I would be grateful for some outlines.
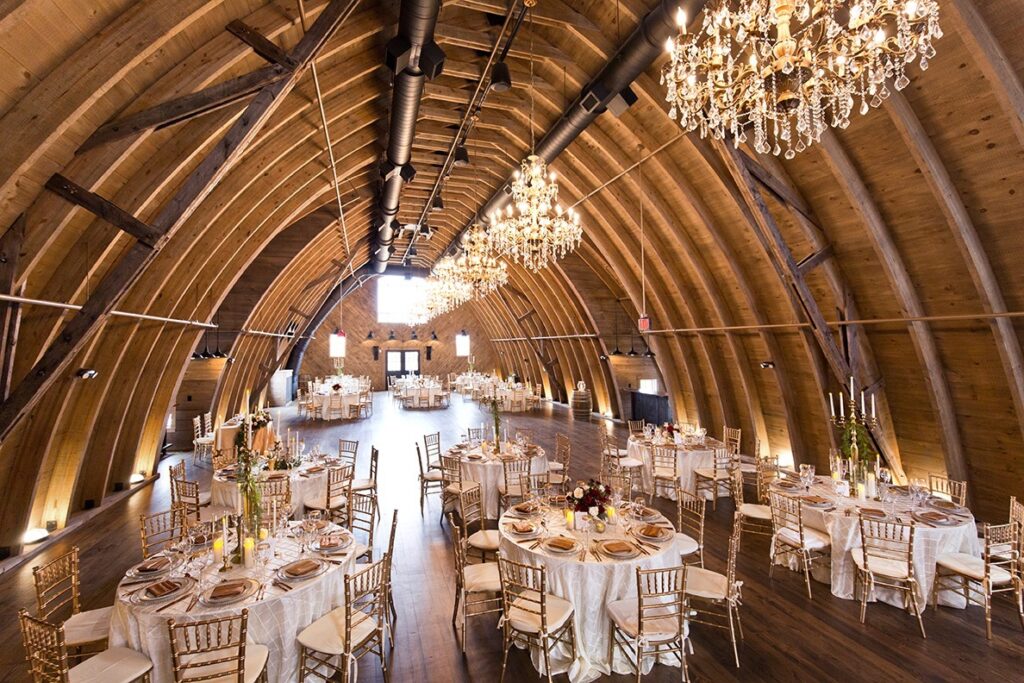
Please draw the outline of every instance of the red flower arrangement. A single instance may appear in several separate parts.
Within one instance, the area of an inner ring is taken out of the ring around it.
[[[574,490],[565,498],[575,511],[587,512],[594,507],[598,508],[598,516],[604,520],[606,513],[606,508],[610,503],[610,487],[596,480],[592,479],[586,482],[578,481]]]

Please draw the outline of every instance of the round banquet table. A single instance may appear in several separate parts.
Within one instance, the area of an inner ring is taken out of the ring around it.
[[[504,470],[501,457],[491,454],[482,456],[481,446],[478,445],[460,452],[456,450],[449,450],[448,455],[460,455],[462,477],[464,481],[473,481],[480,484],[484,518],[489,519],[497,519],[499,515],[500,503],[499,485],[504,482]],[[547,471],[548,465],[544,448],[536,447],[536,451],[531,460],[530,472],[538,475]],[[510,448],[508,443],[502,447],[505,452]],[[481,456],[478,460],[475,456]]]
[[[501,534],[500,551],[505,558],[524,564],[546,567],[547,573],[547,591],[568,601],[573,605],[576,643],[576,659],[572,660],[570,646],[558,643],[550,656],[552,674],[567,673],[571,683],[586,683],[612,673],[633,674],[632,659],[619,648],[615,649],[613,661],[608,660],[611,621],[607,614],[606,605],[617,600],[637,597],[636,569],[658,569],[679,566],[681,562],[673,535],[647,554],[641,552],[636,558],[617,560],[588,552],[583,562],[576,553],[566,556],[553,555],[540,545],[530,550],[536,539],[518,540],[509,533],[508,523],[516,518],[511,512],[501,517],[499,528]],[[586,544],[587,532],[566,530],[562,510],[552,510],[547,517],[548,534],[571,536]],[[603,540],[632,538],[622,524],[608,524],[605,534],[590,532],[590,544]],[[535,668],[543,673],[543,655],[537,647],[531,653]],[[660,663],[678,666],[678,660],[671,654],[657,658]],[[655,661],[652,655],[643,660],[644,673],[649,672]],[[669,520],[661,518],[654,522],[666,526],[673,526]]]
[[[860,507],[884,510],[887,506],[876,500],[859,501],[854,498],[836,495],[832,480],[827,477],[817,477],[807,493],[800,489],[795,493],[802,495],[820,496],[829,500],[831,508],[816,508],[806,504],[802,505],[804,525],[826,532],[831,540],[831,563],[815,562],[812,567],[812,577],[823,583],[830,584],[832,594],[843,599],[860,599],[854,589],[856,570],[852,552],[860,552],[861,540],[858,512]],[[958,552],[981,557],[981,544],[978,538],[973,515],[965,507],[964,514],[954,518],[958,523],[948,526],[932,526],[915,518],[913,499],[909,496],[897,496],[895,500],[896,521],[904,523],[915,521],[914,556],[914,571],[918,587],[917,601],[922,608],[929,603],[935,578],[936,558],[942,554]],[[869,600],[880,601],[903,608],[903,592],[876,586]],[[951,591],[940,591],[938,601],[945,606],[964,608],[966,603],[962,595]],[[791,570],[803,571],[798,567],[796,556],[778,559],[778,564],[788,564]],[[932,509],[925,503],[920,510],[924,511]],[[791,491],[781,490],[786,494],[793,495]]]
[[[243,423],[238,419],[233,419],[220,424],[215,431],[215,446],[216,450],[229,451],[234,450],[236,437]],[[253,431],[253,451],[262,452],[270,449],[276,439],[273,422],[271,421],[264,428]]]
[[[238,614],[244,608],[249,610],[247,642],[265,645],[270,649],[267,665],[268,680],[272,683],[292,682],[298,680],[299,648],[296,636],[312,622],[344,603],[344,576],[353,570],[357,553],[363,548],[353,541],[350,552],[334,556],[341,564],[328,563],[326,572],[316,577],[294,585],[293,590],[285,591],[268,580],[263,598],[257,601],[254,596],[232,604],[213,607],[198,601],[191,610],[186,610],[192,600],[183,600],[162,611],[158,611],[165,603],[147,605],[134,603],[129,593],[138,586],[132,584],[120,586],[112,614],[108,645],[131,648],[144,654],[153,661],[151,680],[155,683],[167,683],[174,680],[167,620],[173,618],[177,622],[187,622]],[[297,540],[287,537],[276,541],[276,550],[279,555],[271,560],[271,570],[299,558],[300,546]],[[238,567],[222,574],[212,564],[204,568],[203,574],[217,581],[219,576],[228,579],[253,577],[259,580],[259,570]]]
[[[438,384],[433,384],[426,386],[407,386],[400,391],[403,398],[411,398],[415,400],[413,407],[419,407],[418,399],[426,395],[430,407],[434,407],[435,397],[442,394],[443,388]]]
[[[290,481],[292,509],[291,518],[301,518],[303,511],[303,501],[319,497],[325,497],[327,484],[326,469],[323,465],[304,465],[297,468],[279,471],[287,474]],[[234,510],[238,513],[242,512],[241,496],[236,481],[228,470],[215,472],[211,482],[211,505]],[[263,472],[261,477],[266,478],[283,475],[270,472]]]
[[[323,420],[330,420],[330,393],[315,393],[310,396],[314,409],[314,413],[316,417]],[[342,400],[341,419],[348,418],[350,406],[354,405],[358,405],[360,395],[358,391],[354,392],[342,392],[340,395]]]
[[[714,468],[714,448],[725,445],[708,436],[703,445],[686,445],[682,443],[660,443],[642,437],[630,436],[627,445],[627,456],[642,461],[642,488],[646,495],[653,495],[655,491],[654,482],[654,446],[666,446],[675,448],[680,487],[686,491],[696,494],[695,470],[701,468]],[[704,491],[702,496],[711,501],[711,491]],[[675,499],[674,490],[666,493],[668,498]],[[719,497],[726,495],[722,492]]]

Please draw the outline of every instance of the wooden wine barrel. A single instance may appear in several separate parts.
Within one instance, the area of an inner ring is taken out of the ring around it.
[[[574,390],[571,402],[571,409],[574,419],[589,421],[592,410],[592,402],[590,390]]]

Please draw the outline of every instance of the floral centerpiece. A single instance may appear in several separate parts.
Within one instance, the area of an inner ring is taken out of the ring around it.
[[[674,436],[675,425],[673,423],[665,422],[663,428],[665,433],[669,436]]]
[[[489,408],[493,421],[495,445],[495,452],[500,452],[501,434],[501,420],[500,416],[501,410],[501,404],[495,396],[492,396],[489,400]]]
[[[566,496],[567,503],[577,512],[588,512],[594,516],[596,508],[596,516],[605,520],[610,500],[611,491],[610,487],[596,480],[592,479],[585,482],[579,480],[573,491]]]

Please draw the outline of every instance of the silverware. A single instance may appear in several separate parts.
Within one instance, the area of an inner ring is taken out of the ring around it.
[[[643,554],[648,556],[650,555],[650,551],[638,542],[633,543],[638,550],[638,551],[643,553]]]
[[[195,607],[200,597],[200,591],[197,590],[195,594],[189,604],[184,611],[188,612]]]
[[[157,613],[163,612],[172,606],[179,603],[190,596],[192,591],[188,593],[179,597],[164,605],[156,610]]]
[[[273,583],[274,586],[286,592],[291,591],[293,587],[278,580],[274,580]]]

